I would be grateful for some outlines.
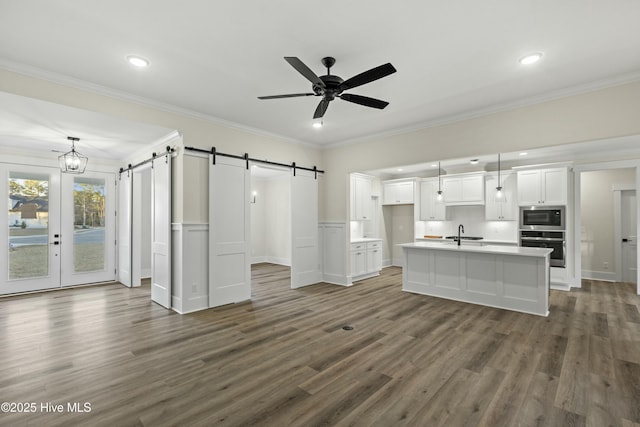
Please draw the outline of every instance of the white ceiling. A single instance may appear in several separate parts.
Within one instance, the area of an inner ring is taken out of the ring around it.
[[[75,144],[77,151],[89,157],[111,160],[132,160],[127,157],[153,143],[164,139],[172,133],[171,129],[129,121],[102,114],[11,94],[0,92],[0,146],[9,147],[18,150],[28,147],[33,151],[44,153],[53,152],[50,157],[58,156],[57,152],[68,152],[72,144],[66,139],[69,136],[81,139]]]
[[[640,2],[636,0],[567,0],[561,1],[465,0],[454,2],[426,0],[348,2],[334,0],[312,3],[296,0],[229,0],[176,2],[151,0],[71,1],[0,1],[0,66],[73,84],[97,87],[141,98],[290,139],[323,146],[448,120],[458,117],[620,82],[640,79]],[[318,97],[260,100],[256,96],[308,92],[311,84],[284,61],[283,56],[297,56],[318,74],[325,74],[320,59],[332,55],[338,60],[331,72],[345,78],[390,61],[398,71],[394,74],[348,92],[390,101],[386,110],[377,110],[338,100],[331,103],[320,131],[310,127]],[[545,53],[542,62],[529,67],[520,66],[517,59],[534,50]],[[133,69],[124,59],[134,53],[152,61],[147,69]]]

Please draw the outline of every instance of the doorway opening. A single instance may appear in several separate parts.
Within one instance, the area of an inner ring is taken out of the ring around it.
[[[262,283],[264,274],[275,274],[279,276],[290,276],[292,250],[291,195],[291,171],[287,169],[254,164],[251,168],[251,245],[252,283]],[[279,279],[277,283],[285,283]]]
[[[133,171],[132,202],[132,228],[134,231],[132,234],[132,286],[140,286],[142,282],[149,282],[151,277],[151,263],[152,259],[151,250],[151,244],[152,240],[151,235],[152,216],[151,207],[152,183],[152,171],[150,165],[139,168]]]
[[[636,167],[617,167],[619,168],[596,169],[579,172],[580,252],[581,277],[585,279],[605,281],[615,283],[637,283],[637,252],[636,248],[637,228],[637,202],[635,194],[636,174]]]

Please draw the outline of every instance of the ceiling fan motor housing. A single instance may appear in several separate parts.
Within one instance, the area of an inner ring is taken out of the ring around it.
[[[319,76],[325,85],[325,88],[315,84],[311,87],[316,95],[320,95],[324,94],[326,99],[333,99],[343,91],[340,87],[340,85],[344,80],[337,75],[327,75]]]

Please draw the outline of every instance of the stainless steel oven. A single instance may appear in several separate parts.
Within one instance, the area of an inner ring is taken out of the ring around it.
[[[565,231],[559,231],[525,230],[520,230],[520,246],[525,247],[552,248],[553,251],[550,256],[550,265],[553,267],[566,267],[566,248]]]
[[[519,218],[521,230],[565,230],[565,206],[524,206],[520,208],[520,216]]]

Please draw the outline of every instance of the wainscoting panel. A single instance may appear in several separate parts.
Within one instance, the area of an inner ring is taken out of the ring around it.
[[[198,224],[172,223],[173,255],[172,282],[172,308],[179,313],[183,314],[206,309],[208,308],[208,266],[209,262],[208,249],[208,224]]]

